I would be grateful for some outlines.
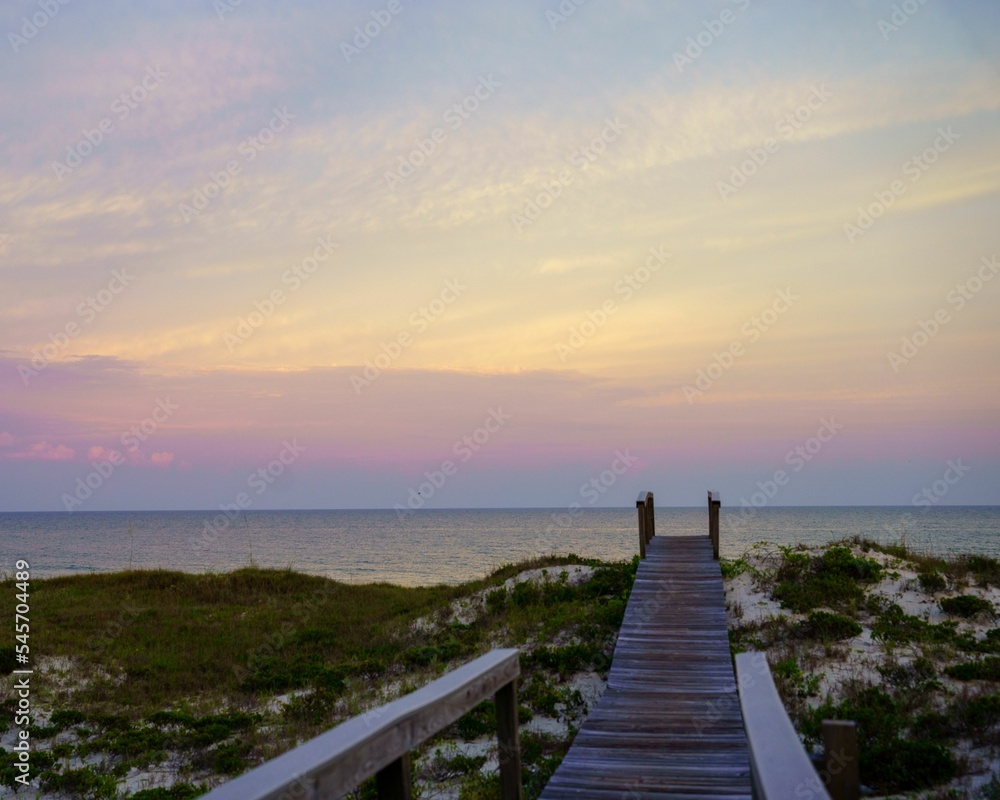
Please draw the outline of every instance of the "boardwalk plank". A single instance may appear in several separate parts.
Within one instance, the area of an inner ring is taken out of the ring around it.
[[[566,757],[541,794],[542,800],[637,800],[641,798],[673,798],[679,800],[751,798],[749,756],[730,655],[721,573],[708,536],[655,537],[647,545],[647,558],[641,561],[619,635],[605,694],[586,719]]]

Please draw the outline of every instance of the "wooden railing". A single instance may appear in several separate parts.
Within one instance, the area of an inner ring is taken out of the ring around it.
[[[491,696],[496,702],[502,800],[522,800],[522,793],[517,711],[516,682],[519,675],[519,657],[517,649],[498,649],[448,673],[424,687],[376,709],[353,718],[204,795],[203,800],[323,800],[341,797],[375,774],[379,800],[408,800],[411,796],[409,752]]]
[[[717,491],[708,491],[709,531],[713,549],[713,556],[715,560],[719,560],[719,519],[721,504],[721,494]]]
[[[824,750],[821,771],[817,771],[805,750],[784,708],[773,681],[764,652],[745,652],[736,655],[735,660],[741,710],[750,751],[750,762],[755,800],[781,800],[804,797],[820,800],[857,800],[859,793],[858,752],[854,722],[823,721]]]
[[[640,557],[644,559],[646,555],[646,546],[655,534],[654,509],[654,497],[653,492],[639,492],[636,503],[638,517],[639,539],[639,549]],[[721,497],[719,491],[708,491],[709,535],[712,543],[714,559],[719,560],[719,515],[721,504]]]
[[[638,516],[639,536],[639,549],[640,557],[644,559],[646,555],[646,546],[655,534],[654,509],[654,496],[652,492],[640,492],[636,504]]]

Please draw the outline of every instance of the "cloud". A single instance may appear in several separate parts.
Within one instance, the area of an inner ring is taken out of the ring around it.
[[[54,447],[47,442],[43,441],[30,446],[26,451],[16,452],[6,454],[6,459],[25,460],[36,460],[49,461],[72,460],[76,451],[66,445],[60,444]]]
[[[0,432],[0,446],[8,447],[14,445],[15,439],[10,433],[6,432]]]
[[[168,452],[155,452],[150,455],[150,463],[155,466],[161,466],[165,467],[170,465],[174,459],[174,453]]]

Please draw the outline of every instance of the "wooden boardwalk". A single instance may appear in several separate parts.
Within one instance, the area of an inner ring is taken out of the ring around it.
[[[629,800],[643,798],[751,798],[749,754],[729,649],[722,579],[709,536],[660,536],[646,543],[646,558],[641,561],[618,639],[606,692],[580,729],[569,752],[541,795],[542,800],[588,799],[593,800]]]

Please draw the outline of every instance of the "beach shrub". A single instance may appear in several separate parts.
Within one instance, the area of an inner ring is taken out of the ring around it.
[[[117,781],[113,776],[99,773],[92,767],[87,766],[76,769],[68,769],[61,772],[47,772],[41,777],[40,784],[42,789],[58,792],[63,792],[74,796],[85,797],[91,800],[115,800],[118,796]]]
[[[954,637],[957,623],[947,621],[936,625],[914,616],[906,614],[898,604],[892,603],[885,607],[872,623],[872,638],[886,644],[904,644],[914,642],[935,642],[942,643],[951,641]]]
[[[797,612],[805,613],[819,607],[829,607],[841,611],[855,611],[864,599],[863,585],[876,581],[881,577],[882,568],[874,559],[855,556],[849,547],[835,545],[816,557],[787,548],[782,548],[782,562],[775,574],[777,585],[773,592],[773,597],[781,602],[782,606]]]
[[[889,685],[898,690],[907,691],[912,697],[914,692],[925,691],[934,688],[939,688],[940,684],[937,680],[937,673],[934,663],[926,657],[919,657],[908,663],[890,663],[879,666],[878,671]]]
[[[993,604],[982,598],[968,595],[940,599],[939,604],[943,612],[951,615],[970,618],[985,612],[992,616],[995,614]]]
[[[860,758],[861,780],[877,790],[889,792],[908,791],[929,788],[949,781],[958,774],[958,765],[952,753],[942,744],[928,741],[897,738],[878,742],[870,750],[863,753]]]
[[[965,681],[974,680],[1000,681],[1000,657],[990,656],[978,661],[966,662],[950,666],[945,669],[945,674],[957,680]]]
[[[559,647],[538,646],[532,653],[525,654],[521,658],[522,668],[529,669],[537,666],[557,673],[564,678],[583,669],[592,668],[600,672],[610,669],[611,657],[607,652],[603,642],[591,640]]]
[[[978,697],[969,701],[960,712],[961,719],[969,728],[980,730],[988,728],[1000,722],[1000,694],[992,694]]]
[[[818,742],[821,738],[822,722],[825,718],[856,721],[860,757],[859,766],[861,782],[881,792],[895,792],[926,788],[948,781],[957,774],[958,766],[950,751],[938,742],[915,738],[918,728],[905,712],[904,704],[877,686],[869,686],[851,693],[838,705],[828,702],[806,712],[801,728],[809,741]]]
[[[509,596],[506,588],[502,586],[486,593],[485,598],[486,609],[490,613],[497,614],[503,611],[507,606]]]
[[[935,571],[933,572],[921,572],[918,576],[918,580],[923,591],[930,594],[945,590],[947,587],[947,582],[945,578],[941,573]]]
[[[736,577],[751,569],[749,562],[745,557],[733,560],[725,559],[720,559],[720,568],[723,579],[728,580]]]
[[[811,638],[825,641],[835,641],[849,639],[862,634],[862,626],[849,617],[838,614],[820,610],[811,612],[806,620],[801,621],[796,628],[796,634],[804,638]]]

